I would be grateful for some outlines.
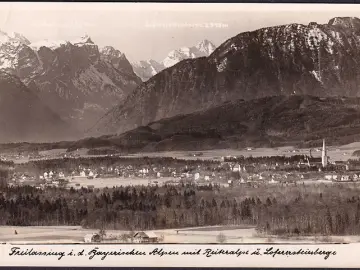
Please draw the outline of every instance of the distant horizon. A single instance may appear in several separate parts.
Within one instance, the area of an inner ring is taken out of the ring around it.
[[[191,47],[206,39],[218,46],[230,38],[247,31],[251,31],[261,28],[292,23],[307,24],[314,21],[320,24],[326,23],[333,17],[360,17],[360,6],[356,5],[276,4],[215,4],[143,3],[2,3],[0,5],[0,29],[7,33],[16,32],[23,35],[33,43],[45,40],[72,40],[87,34],[100,47],[111,46],[124,53],[130,62],[153,59],[159,62],[163,60],[170,51],[184,47]]]

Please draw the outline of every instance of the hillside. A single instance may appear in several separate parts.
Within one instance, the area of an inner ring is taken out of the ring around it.
[[[46,105],[29,89],[16,77],[12,75],[0,72],[0,143],[28,141],[30,142],[51,141],[56,141],[63,138],[74,139],[74,135],[78,132],[64,121]]]
[[[201,150],[266,146],[271,147],[286,145],[309,146],[321,146],[322,139],[326,138],[328,144],[339,145],[356,141],[360,141],[360,98],[341,98],[331,97],[323,98],[311,96],[297,96],[276,96],[247,101],[241,100],[232,101],[207,110],[160,120],[124,133],[120,135],[110,135],[82,140],[76,143],[71,147],[76,148],[114,147],[124,151],[142,151]]]
[[[322,97],[341,96],[356,97],[360,96],[360,69],[357,63],[360,62],[360,20],[356,18],[333,18],[326,24],[311,23],[307,25],[295,24],[264,28],[255,31],[242,33],[228,40],[217,48],[209,57],[203,57],[195,59],[188,59],[162,71],[141,85],[130,95],[106,114],[93,129],[91,134],[98,134],[121,133],[150,123],[161,119],[208,109],[230,100],[243,99],[248,100],[271,96],[309,95]]]

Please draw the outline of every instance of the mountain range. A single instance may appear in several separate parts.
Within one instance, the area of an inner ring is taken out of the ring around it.
[[[308,95],[322,97],[339,96],[356,97],[360,96],[360,69],[358,64],[360,60],[360,19],[351,17],[339,17],[331,19],[327,24],[318,24],[313,22],[307,25],[293,24],[264,28],[254,31],[241,33],[220,45],[210,56],[184,60],[162,71],[142,84],[103,117],[94,128],[94,132],[105,134],[122,133],[133,129],[162,119],[209,109],[222,104],[227,101],[240,99],[249,100],[272,96]]]
[[[265,28],[239,34],[231,38],[215,49],[210,42],[204,41],[193,47],[174,51],[160,63],[149,61],[156,74],[143,83],[135,73],[134,68],[121,51],[109,46],[100,49],[88,36],[70,41],[49,41],[32,43],[19,34],[7,34],[0,31],[0,82],[1,122],[6,128],[0,132],[0,141],[15,140],[61,140],[70,136],[75,138],[84,137],[84,130],[92,126],[85,135],[91,137],[106,135],[89,141],[113,145],[123,149],[127,147],[143,150],[164,150],[186,148],[237,147],[245,144],[262,145],[271,145],[306,142],[317,142],[322,137],[329,137],[335,144],[337,139],[342,142],[360,139],[358,124],[359,115],[360,78],[360,19],[352,17],[337,17],[324,24],[291,24]],[[196,52],[201,50],[205,57]],[[86,139],[80,142],[90,142]]]
[[[205,39],[194,46],[190,47],[184,47],[171,51],[163,61],[158,62],[152,59],[145,61],[143,61],[132,63],[133,69],[136,75],[140,77],[142,81],[146,81],[163,70],[174,65],[183,60],[188,59],[192,59],[200,57],[209,56],[217,47],[211,42]]]
[[[97,119],[113,106],[119,103],[128,94],[140,84],[141,80],[135,75],[129,62],[121,52],[111,47],[106,47],[100,50],[90,37],[86,36],[70,41],[43,41],[32,43],[22,35],[16,33],[8,34],[0,31],[0,72],[5,72],[16,76],[45,104],[64,121],[78,128],[80,132],[79,136]]]
[[[275,147],[287,145],[294,145],[302,147],[317,147],[322,144],[322,139],[326,138],[328,144],[341,145],[360,140],[360,98],[348,97],[317,97],[305,95],[277,96],[248,100],[233,100],[206,110],[159,120],[118,135],[107,135],[96,138],[91,138],[79,141],[71,145],[71,149],[84,148],[110,148],[125,152],[180,151],[184,150],[191,151],[200,150],[221,149],[253,147]]]

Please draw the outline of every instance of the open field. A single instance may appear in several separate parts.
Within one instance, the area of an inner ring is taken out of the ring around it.
[[[172,157],[182,159],[220,159],[225,156],[239,156],[241,155],[246,157],[275,156],[282,156],[305,155],[309,155],[310,151],[310,148],[299,149],[292,147],[282,147],[278,148],[257,148],[250,150],[243,149],[241,150],[228,149],[216,150],[203,151],[195,152],[185,152],[179,151],[175,152],[164,152],[144,153],[140,153],[131,155],[123,156],[126,157],[141,157],[145,156],[152,157]],[[327,147],[327,151],[331,161],[345,161],[349,159],[354,151],[360,149],[360,143],[354,143],[350,145],[346,145],[338,147]],[[311,154],[315,157],[321,157],[321,153],[313,150]],[[200,156],[195,156],[190,154],[201,153],[203,154]]]
[[[25,227],[21,226],[0,226],[0,242],[23,243],[80,243],[84,242],[84,238],[86,234],[96,233],[99,230],[89,229],[84,229],[79,226],[31,226]],[[122,231],[107,231],[108,234],[112,234],[114,233],[118,234],[125,233]],[[15,230],[19,233],[15,236]]]
[[[282,237],[261,235],[257,234],[255,228],[248,227],[242,228],[238,226],[206,226],[208,227],[156,230],[153,231],[158,237],[164,236],[164,243],[195,243],[199,244],[214,243],[218,243],[218,237],[220,233],[225,237],[225,243],[315,243],[341,243],[360,242],[360,236],[335,236],[327,237],[321,236],[287,237]],[[90,229],[86,229],[76,226],[32,226],[26,227],[2,226],[0,229],[0,243],[84,243],[84,238],[86,234],[95,233],[99,230]],[[129,231],[108,230],[107,235],[119,236]],[[19,233],[15,236],[15,230]],[[110,241],[105,241],[105,243]]]
[[[72,178],[67,186],[69,187],[80,188],[81,186],[85,187],[89,186],[87,185],[93,185],[95,189],[96,188],[103,188],[107,187],[110,188],[118,186],[130,186],[143,185],[147,186],[150,182],[154,182],[156,181],[159,186],[163,185],[166,181],[173,180],[175,179],[171,177],[155,178],[138,178],[134,177],[128,178],[121,177],[103,178],[99,177],[101,178],[88,179],[85,177],[74,177],[76,178]],[[79,184],[80,186],[76,186],[76,184]]]
[[[23,242],[42,242],[46,243],[59,242],[83,242],[84,237],[88,233],[95,232],[92,230],[85,230],[80,227],[64,226],[38,226],[22,227],[6,226],[2,226],[0,229],[0,242],[14,242],[18,243]],[[15,235],[15,230],[19,234]]]
[[[283,156],[302,155],[310,153],[310,148],[297,148],[290,146],[285,147],[271,148],[254,148],[250,150],[244,149],[223,149],[200,151],[178,151],[156,152],[147,152],[125,155],[119,155],[119,156],[128,158],[145,157],[171,157],[181,159],[189,159],[193,160],[200,159],[220,159],[225,156],[237,156],[242,155],[246,157],[253,156],[253,157],[266,156]],[[360,142],[355,142],[353,143],[341,146],[328,146],[327,151],[331,161],[345,161],[352,157],[352,153],[357,150],[360,150]],[[56,149],[52,150],[42,151],[40,153],[49,157],[46,159],[55,159],[66,153],[66,149]],[[80,157],[97,157],[94,155],[87,155],[87,149],[80,149],[69,153],[80,155]],[[16,163],[24,163],[29,161],[29,158],[25,157],[18,159],[12,159]],[[315,157],[321,157],[321,152],[312,149],[312,155]],[[202,155],[193,155],[198,153]],[[99,156],[107,156],[105,155],[96,155]]]

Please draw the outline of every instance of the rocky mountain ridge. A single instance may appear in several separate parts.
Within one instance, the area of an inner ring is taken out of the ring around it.
[[[113,106],[122,100],[140,84],[141,80],[134,74],[131,66],[124,55],[118,53],[114,48],[108,47],[99,50],[98,46],[87,35],[71,41],[52,41],[46,40],[32,43],[19,34],[7,34],[0,31],[0,70],[18,76],[25,85],[31,89],[39,98],[65,121],[79,127],[79,130],[85,130],[98,118]]]
[[[152,122],[182,114],[187,114],[211,108],[227,101],[239,99],[249,100],[272,96],[308,95],[324,97],[335,96],[343,96],[356,97],[360,96],[360,69],[358,64],[360,60],[360,22],[358,18],[343,17],[331,19],[327,24],[310,23],[309,25],[293,24],[264,28],[254,31],[241,33],[220,45],[210,56],[184,60],[171,67],[164,70],[141,85],[130,95],[111,110],[100,120],[93,130],[102,134],[121,133]]]

